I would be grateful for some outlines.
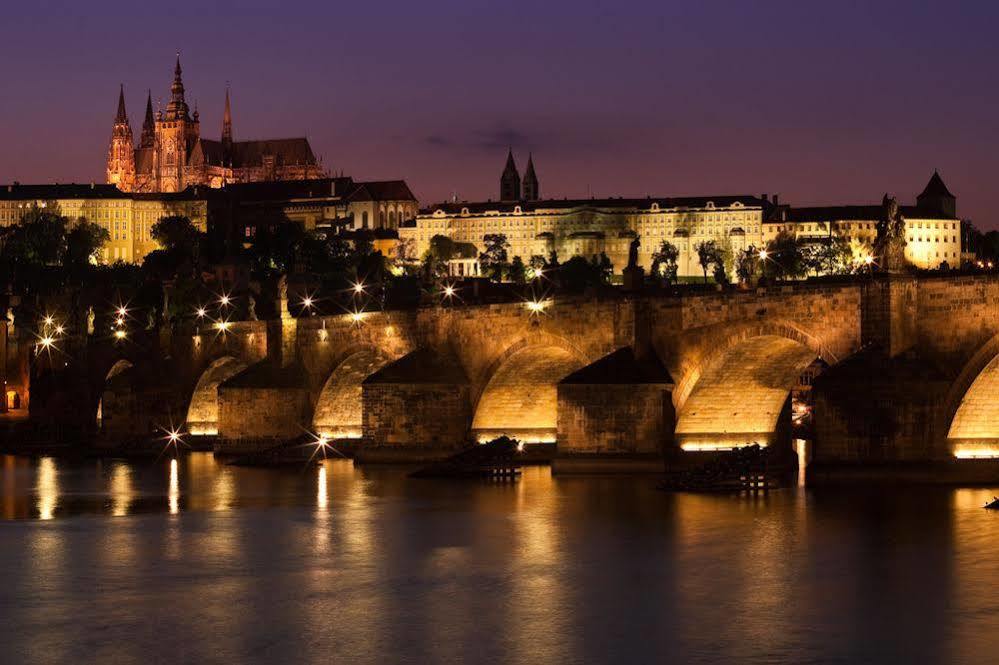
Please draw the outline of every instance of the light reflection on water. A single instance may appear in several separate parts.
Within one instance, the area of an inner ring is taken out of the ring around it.
[[[3,457],[0,481],[0,642],[8,662],[117,662],[153,658],[158,662],[686,662],[989,662],[999,648],[999,608],[994,591],[999,581],[999,516],[981,509],[993,489],[786,490],[753,497],[662,494],[645,478],[552,478],[547,468],[527,468],[518,483],[411,481],[399,469],[355,469],[348,460],[332,460],[319,467],[278,470],[225,467],[199,453],[175,460],[90,462]]]

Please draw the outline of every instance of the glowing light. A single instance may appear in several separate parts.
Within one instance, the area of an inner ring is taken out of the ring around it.
[[[960,459],[992,459],[999,458],[999,448],[988,446],[984,447],[972,446],[958,446],[953,453],[954,457]]]
[[[54,341],[53,337],[48,336],[44,336],[40,341],[41,345],[47,349],[53,345]]]
[[[125,306],[119,306],[117,310],[118,317],[121,318],[125,317],[127,314],[127,310]]]
[[[215,324],[216,329],[222,332],[225,332],[229,329],[230,325],[229,321],[220,321]]]
[[[54,320],[52,316],[47,316],[44,318],[44,322],[45,326],[52,326],[54,322]]]
[[[350,315],[351,321],[354,323],[361,323],[363,316],[363,312],[354,311]]]
[[[204,318],[207,314],[206,309],[203,307],[199,307],[196,311],[198,318]]]
[[[320,466],[318,475],[317,486],[317,506],[320,511],[326,511],[328,504],[327,477],[325,466]]]
[[[116,330],[114,334],[117,339],[121,340],[125,339],[127,335],[126,331],[122,330]]]
[[[759,258],[762,260],[766,260],[768,257],[768,252],[765,250],[761,250],[759,253]]]
[[[179,498],[180,494],[179,487],[178,460],[174,457],[170,462],[168,497],[169,510],[170,514],[179,514]]]
[[[358,282],[353,285],[353,289],[355,294],[360,294],[364,292],[364,286],[363,282]]]
[[[65,331],[64,327],[60,325],[57,325],[55,329],[55,333],[58,335],[62,335]]]
[[[534,314],[538,314],[543,313],[545,307],[545,303],[540,301],[530,301],[526,303],[528,309]]]
[[[444,289],[444,295],[449,298],[453,297],[455,294],[455,290],[453,286],[449,285],[447,285]]]
[[[48,520],[53,518],[59,499],[59,488],[57,475],[57,470],[54,459],[50,457],[44,457],[39,462],[37,474],[37,501],[36,505],[39,515],[39,519]]]
[[[306,296],[302,301],[302,305],[306,308],[311,309],[312,305],[313,305],[313,301],[311,297]]]
[[[222,294],[222,295],[219,299],[220,304],[224,306],[228,306],[230,304],[231,300],[228,294]]]
[[[119,326],[123,326],[124,324],[124,319],[120,317],[116,319],[116,325]]]
[[[873,256],[867,254],[864,258],[864,264],[869,265],[873,264],[874,260]]]

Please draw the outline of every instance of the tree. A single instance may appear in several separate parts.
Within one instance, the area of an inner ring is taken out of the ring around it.
[[[510,263],[508,271],[508,276],[511,281],[518,284],[524,284],[526,281],[526,268],[520,256],[514,256]]]
[[[202,234],[188,217],[181,216],[168,216],[162,218],[153,225],[150,231],[151,237],[167,251],[182,254],[186,256],[194,256],[202,239]]]
[[[801,248],[794,234],[787,232],[781,232],[772,240],[768,244],[766,250],[769,258],[764,264],[764,274],[779,279],[795,279],[804,275],[805,268]]]
[[[479,258],[484,274],[488,275],[493,281],[501,281],[508,268],[508,256],[507,252],[509,245],[506,234],[486,234],[483,239],[485,247]]]
[[[548,264],[543,255],[531,255],[529,262],[528,278],[535,279],[543,275],[548,266]]]
[[[102,226],[81,219],[66,235],[66,252],[64,261],[65,267],[73,271],[80,271],[92,264],[96,264],[101,249],[110,239],[110,233]]]
[[[704,241],[697,244],[695,248],[698,256],[698,262],[702,268],[705,285],[707,282],[707,276],[709,268],[718,263],[723,262],[723,258],[719,249],[715,241]]]
[[[663,241],[657,250],[652,253],[652,273],[656,278],[660,278],[668,285],[675,283],[677,279],[678,267],[679,249],[674,245],[667,241]]]

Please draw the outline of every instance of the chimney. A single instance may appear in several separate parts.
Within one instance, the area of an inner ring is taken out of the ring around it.
[[[764,193],[760,195],[760,197],[764,202],[768,202],[768,194],[766,193]]]
[[[773,202],[774,206],[778,206],[779,204],[779,194],[775,194],[773,198]]]

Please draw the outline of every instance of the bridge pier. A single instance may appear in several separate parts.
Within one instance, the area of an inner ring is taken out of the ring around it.
[[[468,434],[471,421],[471,387],[459,360],[451,352],[418,349],[385,366],[362,382],[362,439],[355,456],[361,462],[384,461],[421,461],[444,458],[469,442]]]

